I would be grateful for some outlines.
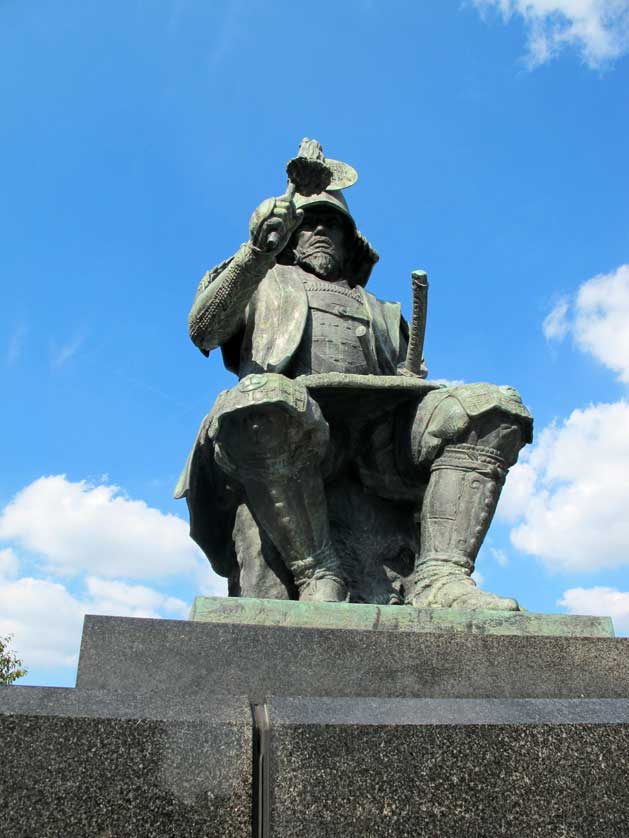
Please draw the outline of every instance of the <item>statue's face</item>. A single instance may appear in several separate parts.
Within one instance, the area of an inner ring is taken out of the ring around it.
[[[310,272],[325,280],[334,281],[341,277],[348,252],[349,238],[348,223],[338,211],[316,207],[311,210],[306,210],[303,221],[295,233],[292,242],[296,263]]]

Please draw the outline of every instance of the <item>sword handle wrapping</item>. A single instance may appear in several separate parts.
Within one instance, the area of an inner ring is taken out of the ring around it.
[[[412,271],[412,290],[413,294],[412,313],[412,318],[405,366],[408,371],[419,375],[423,354],[427,312],[428,279],[426,271],[420,270]]]

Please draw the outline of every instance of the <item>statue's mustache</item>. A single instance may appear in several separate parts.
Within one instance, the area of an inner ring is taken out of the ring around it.
[[[310,255],[321,254],[330,255],[328,256],[336,257],[336,250],[332,241],[325,237],[318,237],[317,239],[308,243],[303,249],[302,254],[305,258]]]

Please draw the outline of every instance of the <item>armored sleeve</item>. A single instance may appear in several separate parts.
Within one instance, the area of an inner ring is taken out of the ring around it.
[[[236,334],[242,326],[247,305],[260,282],[275,263],[274,256],[260,252],[249,243],[244,243],[235,255],[212,271],[205,274],[200,283],[189,316],[189,332],[191,340],[206,355],[212,350],[223,344]]]

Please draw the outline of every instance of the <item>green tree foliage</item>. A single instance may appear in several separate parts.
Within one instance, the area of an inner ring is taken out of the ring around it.
[[[10,637],[0,638],[0,684],[11,684],[16,680],[26,675],[26,670],[22,668],[22,663],[9,648]]]

